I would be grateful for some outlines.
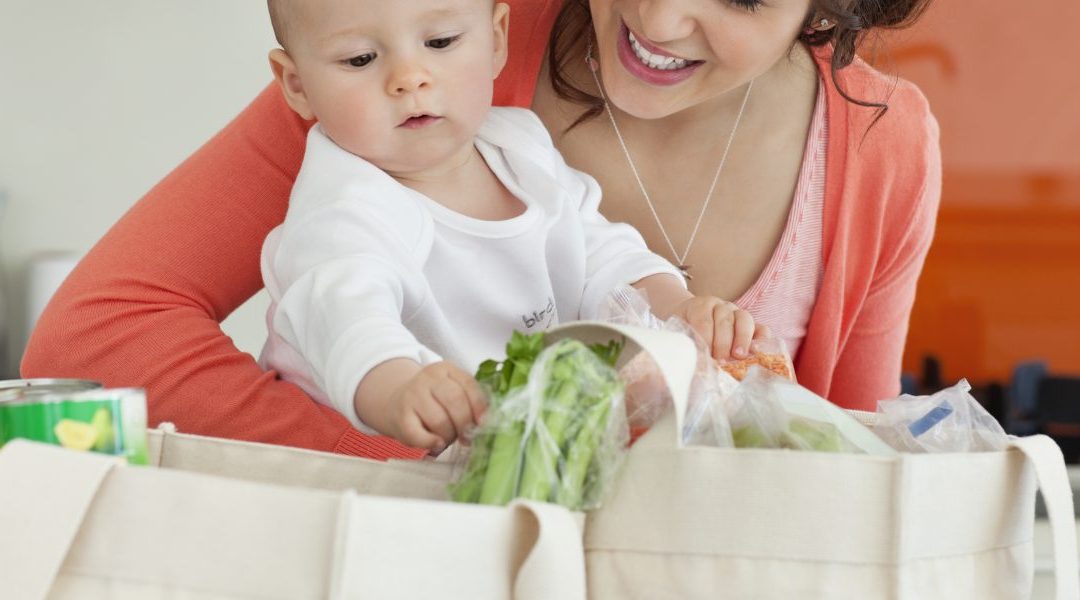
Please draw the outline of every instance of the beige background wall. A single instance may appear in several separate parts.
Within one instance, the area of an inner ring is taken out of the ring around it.
[[[0,212],[0,280],[6,302],[0,321],[7,324],[9,352],[0,376],[10,376],[24,339],[25,282],[28,260],[47,252],[83,253],[150,187],[229,120],[270,80],[265,54],[274,42],[262,0],[0,0],[0,190],[6,191],[6,208]],[[257,352],[265,332],[261,323],[265,302],[259,299],[230,318],[225,327],[242,349]]]

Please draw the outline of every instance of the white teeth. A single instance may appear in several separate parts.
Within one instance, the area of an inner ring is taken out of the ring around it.
[[[690,61],[684,60],[669,56],[654,54],[645,49],[636,38],[632,32],[628,32],[628,37],[632,48],[635,54],[641,63],[653,69],[660,70],[672,70],[686,67]]]

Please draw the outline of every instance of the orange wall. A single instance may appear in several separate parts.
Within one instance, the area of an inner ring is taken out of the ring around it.
[[[1051,171],[1077,174],[1080,168],[1080,1],[1071,0],[934,0],[929,10],[912,29],[887,34],[885,50],[875,64],[917,83],[926,94],[942,126],[945,168],[979,172]]]
[[[1015,362],[1032,358],[1047,359],[1053,371],[1080,374],[1080,34],[1080,2],[1060,0],[953,2],[938,0],[919,24],[906,32],[890,33],[873,63],[917,83],[926,94],[941,125],[944,168],[944,190],[935,243],[928,258],[912,318],[904,369],[917,373],[924,353],[939,356],[946,379],[1007,380]]]

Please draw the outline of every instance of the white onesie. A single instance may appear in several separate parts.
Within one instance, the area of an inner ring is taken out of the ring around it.
[[[362,431],[371,432],[356,416],[353,406],[354,391],[370,369],[392,358],[408,358],[425,365],[445,359],[472,373],[485,358],[501,358],[512,330],[534,333],[562,322],[592,318],[613,288],[661,272],[681,277],[675,266],[649,251],[639,233],[629,225],[609,223],[598,211],[601,194],[595,179],[566,165],[537,116],[524,108],[492,108],[474,143],[496,177],[527,207],[524,213],[508,220],[486,221],[464,216],[403,185],[373,165],[335,145],[317,125],[309,132],[305,157],[293,189],[285,221],[266,236],[261,259],[263,279],[273,301],[267,316],[269,336],[259,362],[303,388],[312,397],[337,409]]]

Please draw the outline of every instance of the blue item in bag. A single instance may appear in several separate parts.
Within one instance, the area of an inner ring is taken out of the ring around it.
[[[949,416],[955,411],[949,404],[947,400],[943,402],[931,410],[923,416],[909,425],[908,428],[913,437],[919,437]]]

